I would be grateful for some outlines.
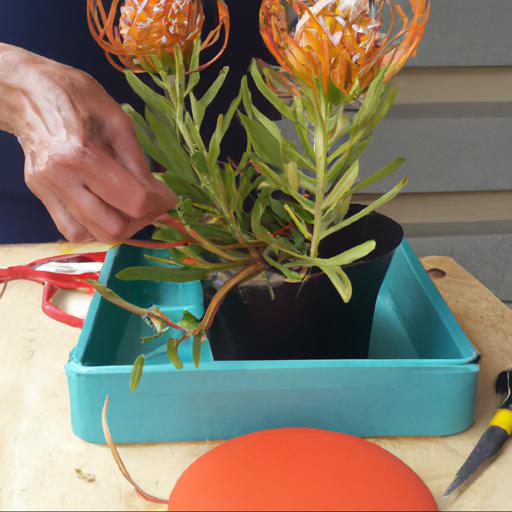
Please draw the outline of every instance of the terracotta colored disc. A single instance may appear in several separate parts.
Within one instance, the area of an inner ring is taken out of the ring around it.
[[[436,511],[437,506],[430,492],[417,475],[401,461],[376,445],[361,439],[333,432],[313,429],[279,429],[259,432],[228,441],[202,456],[188,468],[179,480],[169,500],[169,511],[294,511],[333,510],[368,511],[372,510],[415,511]]]

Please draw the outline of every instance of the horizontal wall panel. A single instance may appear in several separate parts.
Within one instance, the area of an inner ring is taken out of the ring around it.
[[[407,192],[439,192],[512,190],[512,104],[493,104],[398,105],[376,130],[371,144],[361,160],[362,175],[366,175],[378,169],[398,156],[404,156],[407,160],[399,174],[410,176]],[[387,189],[387,184],[379,183],[367,190],[373,192],[381,192]]]
[[[512,191],[504,192],[442,193],[429,193],[425,194],[411,193],[402,193],[379,209],[383,213],[406,225],[419,227],[423,225],[428,226],[435,226],[439,233],[444,226],[456,227],[463,225],[469,226],[474,225],[474,233],[496,233],[495,228],[501,232],[504,228],[512,234]],[[367,204],[377,199],[380,195],[374,194],[359,194],[354,197],[354,201]]]
[[[450,256],[463,266],[502,300],[512,302],[512,273],[510,269],[510,256],[512,252],[512,234],[491,234],[487,235],[476,235],[472,236],[464,235],[458,236],[416,237],[409,237],[409,241],[414,249],[420,256],[433,255]]]
[[[398,94],[395,102],[397,105],[404,104],[441,104],[450,103],[454,104],[467,103],[512,103],[512,67],[506,68],[411,68],[403,70],[394,80],[394,84],[398,89]]]
[[[512,0],[431,0],[431,14],[424,38],[418,51],[416,59],[410,59],[408,65],[413,67],[452,66],[512,66],[512,38],[510,34],[512,15]],[[407,4],[408,0],[401,0],[401,4]]]

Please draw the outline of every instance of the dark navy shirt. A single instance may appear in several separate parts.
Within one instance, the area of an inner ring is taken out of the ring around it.
[[[0,41],[21,47],[88,72],[119,102],[128,102],[138,107],[138,101],[126,83],[123,74],[113,69],[107,62],[103,53],[89,34],[86,19],[85,0],[32,0],[28,2],[14,1],[2,2],[0,21]],[[0,243],[12,243],[54,241],[62,238],[42,203],[28,190],[24,182],[23,171],[24,156],[16,138],[0,131]],[[207,85],[223,65],[229,65],[232,69],[227,85],[212,110],[222,112],[237,93],[240,79],[254,56],[268,57],[263,47],[258,31],[258,10],[261,0],[227,0],[232,18],[232,28],[230,44],[226,53],[220,61],[206,71],[202,83]],[[223,150],[234,156],[244,146],[242,130],[236,125],[227,139],[229,146]],[[211,16],[215,11],[215,0],[205,0],[206,13]],[[211,114],[210,125],[215,116]]]

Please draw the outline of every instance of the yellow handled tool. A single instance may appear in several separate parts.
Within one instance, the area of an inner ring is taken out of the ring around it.
[[[445,492],[445,496],[449,496],[454,491],[470,479],[476,473],[479,468],[497,455],[505,443],[512,435],[512,369],[503,372],[499,374],[496,384],[496,390],[499,395],[503,397],[502,403],[490,423],[488,428],[479,441],[464,464],[457,473],[455,479]]]

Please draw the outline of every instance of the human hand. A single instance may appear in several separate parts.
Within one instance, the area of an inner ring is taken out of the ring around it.
[[[175,197],[167,187],[152,176],[145,157],[137,141],[131,120],[97,82],[84,72],[24,51],[19,51],[17,72],[23,77],[18,90],[18,105],[16,118],[7,123],[18,137],[26,155],[25,177],[28,187],[46,206],[61,233],[70,241],[94,239],[105,242],[121,241],[128,238],[175,205]]]

